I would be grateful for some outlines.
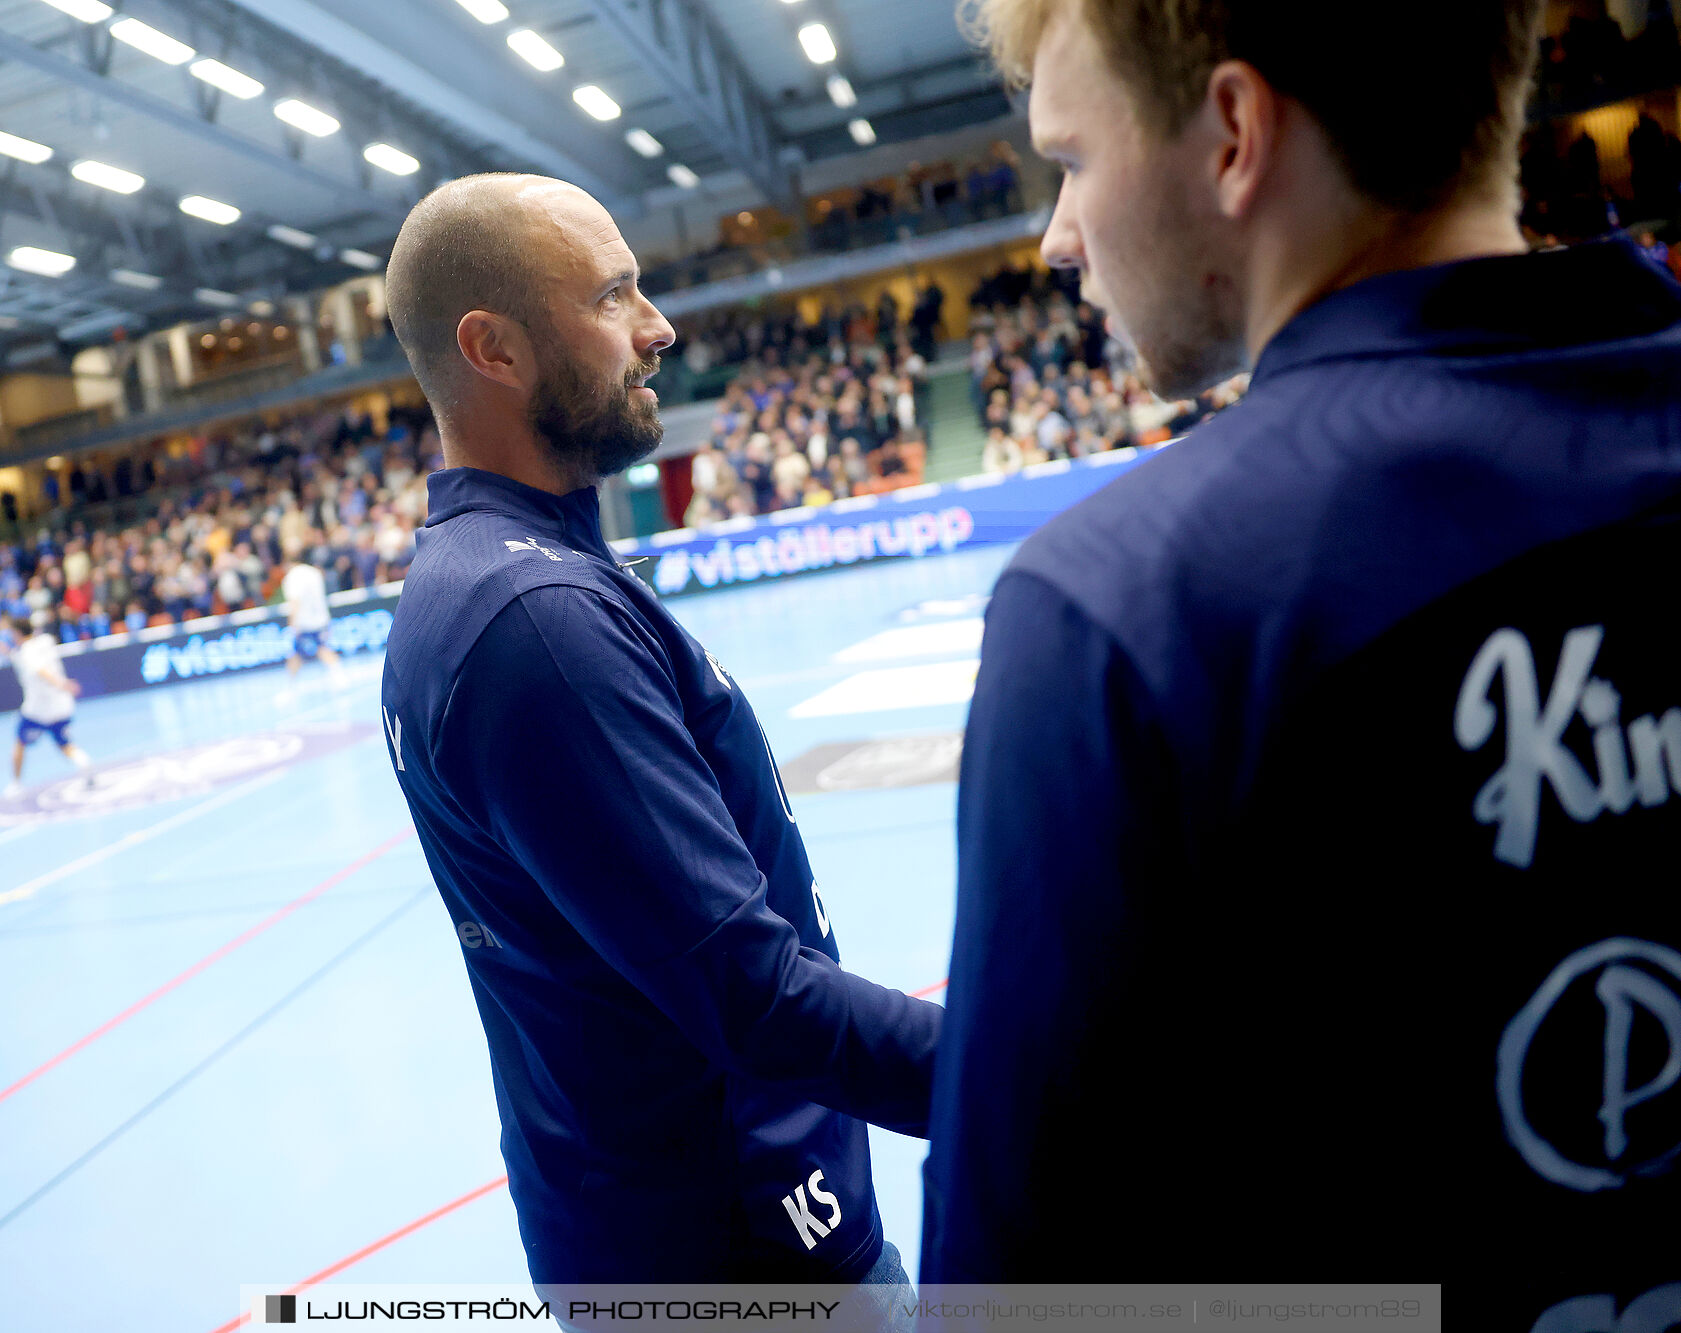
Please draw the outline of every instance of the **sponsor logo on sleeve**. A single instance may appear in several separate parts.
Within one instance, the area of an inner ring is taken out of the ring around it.
[[[553,562],[560,562],[564,559],[560,552],[539,542],[536,538],[528,535],[524,541],[505,540],[504,545],[511,552],[526,551],[540,553]]]

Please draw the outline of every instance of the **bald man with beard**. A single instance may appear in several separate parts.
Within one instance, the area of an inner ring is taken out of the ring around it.
[[[458,179],[420,201],[404,225],[388,266],[391,320],[437,417],[447,467],[429,478],[430,512],[390,635],[381,702],[389,751],[437,884],[454,922],[487,1035],[509,1176],[532,1277],[540,1283],[777,1280],[865,1283],[881,1302],[906,1279],[875,1208],[865,1121],[925,1137],[940,1008],[843,972],[833,928],[761,727],[736,682],[615,559],[602,535],[595,484],[653,451],[662,436],[656,393],[646,385],[674,333],[637,287],[638,265],[607,211],[580,189],[542,177],[498,175]]]

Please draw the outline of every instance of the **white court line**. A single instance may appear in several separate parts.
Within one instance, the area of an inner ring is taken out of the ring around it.
[[[868,670],[848,677],[788,710],[791,718],[802,719],[964,703],[972,696],[979,659],[970,659],[924,665]]]
[[[961,619],[902,626],[879,632],[834,654],[831,661],[843,664],[854,664],[920,656],[951,654],[976,655],[981,648],[984,622],[979,616]]]
[[[0,893],[0,905],[28,898],[44,888],[83,869],[96,865],[124,851],[221,807],[274,781],[290,771],[289,766],[272,770],[172,816],[158,824],[130,833],[117,841],[35,878],[16,888]]]
[[[47,821],[35,821],[18,826],[0,834],[0,844],[7,843],[34,831]]]

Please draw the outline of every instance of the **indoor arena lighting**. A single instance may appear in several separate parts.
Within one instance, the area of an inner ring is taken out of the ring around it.
[[[564,58],[561,53],[538,33],[529,29],[520,29],[509,34],[506,40],[508,47],[541,72],[549,72],[564,66]]]
[[[383,261],[377,256],[368,252],[352,248],[348,248],[339,251],[339,258],[344,262],[365,270],[377,270],[383,266]]]
[[[94,160],[81,160],[72,165],[70,174],[78,180],[121,194],[134,194],[145,185],[145,178],[135,173]]]
[[[366,161],[392,174],[403,176],[412,174],[419,169],[420,163],[416,158],[390,145],[383,143],[372,143],[364,149],[363,156]]]
[[[196,53],[193,48],[133,18],[123,18],[112,24],[109,29],[111,36],[167,64],[180,65],[192,59]]]
[[[0,131],[0,153],[34,164],[45,162],[53,156],[53,149],[28,139],[6,133]]]
[[[606,121],[617,118],[621,113],[621,108],[612,98],[596,85],[583,85],[574,90],[573,99],[580,107],[597,120]]]
[[[509,17],[509,11],[500,0],[457,0],[461,7],[481,23],[487,25],[501,22]]]
[[[813,23],[801,27],[798,32],[798,39],[808,58],[812,63],[819,64],[829,63],[836,59],[838,52],[830,32],[823,23]]]
[[[317,238],[312,234],[281,224],[274,224],[267,228],[267,234],[271,239],[299,249],[313,250],[317,243]]]
[[[102,22],[113,13],[112,7],[99,0],[44,0],[52,7],[85,23],[93,23]]]
[[[330,115],[301,101],[289,98],[277,102],[273,109],[275,116],[303,131],[317,137],[322,137],[335,133],[340,127],[340,122]]]
[[[646,158],[656,157],[664,153],[663,145],[645,130],[638,128],[626,132],[626,141],[637,153]]]
[[[56,277],[61,276],[76,265],[74,256],[30,246],[19,246],[10,251],[6,261],[11,267],[34,274]]]
[[[848,130],[854,142],[860,146],[868,146],[876,142],[876,135],[870,122],[863,118],[856,118],[848,122]]]
[[[195,217],[223,226],[229,225],[238,220],[241,215],[241,210],[232,205],[202,196],[191,195],[180,199],[179,206],[181,211]]]
[[[855,105],[857,99],[854,89],[847,78],[839,74],[834,74],[829,77],[826,83],[828,94],[836,107],[846,109]]]
[[[670,180],[675,184],[684,189],[692,189],[700,185],[699,177],[684,164],[672,164],[668,169],[667,173]]]
[[[238,98],[247,100],[256,97],[264,91],[264,85],[259,81],[216,60],[204,58],[194,61],[189,67],[189,71],[193,76]]]
[[[231,308],[240,305],[240,299],[235,294],[220,290],[206,287],[195,288],[193,294],[195,299],[203,304],[226,308]]]
[[[156,290],[162,286],[162,277],[134,270],[120,268],[111,271],[110,277],[113,281],[123,285],[142,290],[151,291]]]

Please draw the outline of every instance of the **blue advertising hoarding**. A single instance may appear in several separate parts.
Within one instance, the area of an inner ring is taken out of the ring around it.
[[[149,688],[173,682],[242,671],[283,662],[292,652],[292,634],[281,606],[209,618],[62,646],[61,653],[65,672],[82,685],[82,698]],[[401,584],[336,594],[328,599],[334,618],[325,636],[327,644],[342,655],[384,647]],[[22,696],[14,671],[0,669],[0,713],[17,708]]]
[[[919,559],[952,551],[1020,541],[1056,513],[1084,498],[1142,460],[1147,452],[1128,448],[1079,459],[1048,462],[1011,474],[989,474],[839,502],[817,509],[796,509],[729,521],[700,530],[684,529],[612,544],[617,556],[664,597],[682,596],[728,587],[890,559]]]
[[[619,559],[666,598],[888,560],[921,559],[954,551],[1020,541],[1051,517],[1104,486],[1154,451],[1126,448],[1081,459],[1046,462],[1009,475],[987,474],[838,502],[821,508],[797,509],[717,524],[703,531],[684,529],[612,544]],[[291,654],[292,636],[282,607],[266,607],[64,646],[64,669],[83,686],[83,697],[137,690],[278,664]],[[326,641],[343,656],[385,647],[402,584],[331,595],[333,619]],[[0,669],[0,713],[17,708],[21,695],[13,672]]]

